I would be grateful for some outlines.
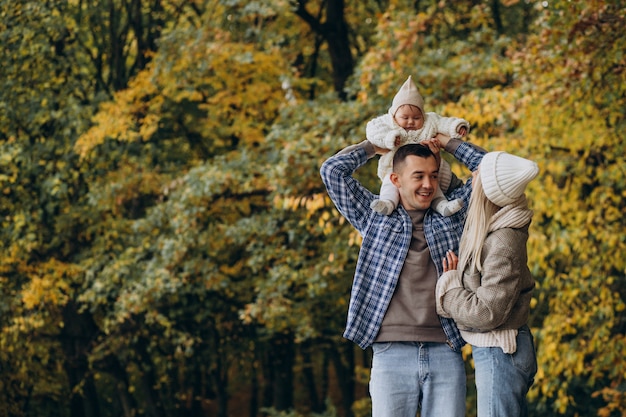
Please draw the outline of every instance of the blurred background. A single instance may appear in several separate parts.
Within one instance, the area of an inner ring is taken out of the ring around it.
[[[626,186],[626,5],[623,1],[443,0],[36,0],[0,0],[0,417],[145,417],[369,416],[367,385],[371,353],[341,338],[360,236],[339,216],[327,196],[317,172],[322,161],[346,145],[364,140],[366,121],[386,112],[397,89],[411,74],[426,101],[425,110],[467,119],[472,125],[468,140],[490,150],[505,150],[535,160],[542,170],[527,192],[534,215],[529,244],[529,264],[537,284],[530,317],[541,367],[529,396],[532,416],[626,416],[625,208]],[[467,349],[468,416],[475,415],[471,350]],[[359,172],[360,180],[377,192],[376,163]],[[454,164],[458,176],[468,174]]]

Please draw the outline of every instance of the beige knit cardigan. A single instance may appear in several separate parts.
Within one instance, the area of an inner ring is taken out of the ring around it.
[[[454,319],[466,341],[475,346],[500,346],[506,354],[516,352],[515,338],[518,328],[527,323],[534,281],[527,265],[527,248],[528,230],[533,214],[528,208],[525,196],[521,196],[515,203],[504,207],[493,217],[482,251],[482,271],[466,269],[462,274],[457,270],[449,271],[443,274],[438,281],[436,293],[437,311],[442,316]]]

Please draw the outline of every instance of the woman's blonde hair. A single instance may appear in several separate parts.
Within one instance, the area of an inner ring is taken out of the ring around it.
[[[487,198],[482,185],[479,172],[473,179],[473,187],[468,208],[468,212],[460,243],[459,252],[459,262],[458,269],[462,272],[469,263],[471,267],[470,271],[476,270],[482,271],[481,255],[484,241],[487,235],[489,226],[493,215],[499,211],[501,207],[493,203]]]

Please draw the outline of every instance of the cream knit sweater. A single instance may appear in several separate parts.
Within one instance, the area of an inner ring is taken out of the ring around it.
[[[382,148],[391,150],[392,151],[382,155],[378,163],[378,175],[381,180],[392,171],[392,166],[393,156],[397,147],[395,144],[396,137],[400,138],[400,146],[409,143],[419,143],[424,140],[432,138],[438,133],[442,133],[453,138],[459,137],[458,131],[462,127],[466,127],[468,134],[470,126],[468,122],[464,119],[453,117],[444,117],[432,112],[426,112],[424,119],[424,124],[422,128],[418,130],[405,130],[396,123],[391,115],[387,113],[379,116],[369,121],[366,126],[366,138],[375,145]],[[445,190],[447,187],[440,187]]]

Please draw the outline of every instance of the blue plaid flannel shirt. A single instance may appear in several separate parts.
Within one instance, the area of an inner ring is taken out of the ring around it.
[[[365,349],[374,342],[396,286],[410,244],[412,233],[412,224],[409,216],[401,205],[389,216],[381,215],[370,209],[370,202],[378,197],[352,177],[353,172],[365,164],[372,155],[367,156],[366,141],[349,148],[331,157],[323,163],[320,172],[328,193],[338,210],[363,237],[354,277],[344,337]],[[443,273],[442,260],[447,250],[454,250],[458,255],[458,248],[471,192],[471,177],[466,183],[450,191],[447,195],[448,199],[463,198],[465,206],[453,216],[445,217],[431,209],[424,218],[424,230],[426,239],[439,276]],[[446,148],[472,171],[478,167],[485,151],[466,142],[452,139]],[[465,344],[455,323],[450,319],[439,317],[451,348],[458,350]],[[460,182],[455,176],[452,184]]]

